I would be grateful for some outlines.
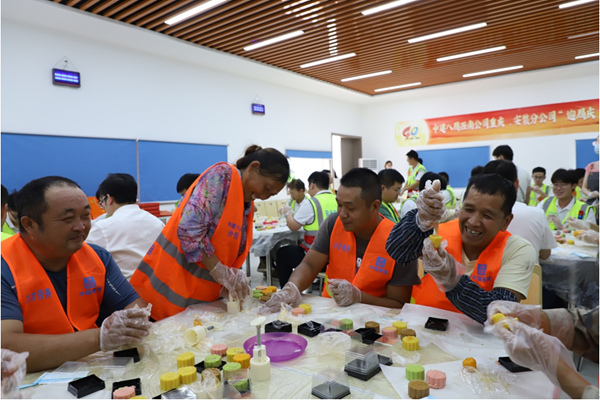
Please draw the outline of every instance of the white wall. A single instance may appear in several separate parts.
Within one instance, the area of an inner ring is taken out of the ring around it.
[[[598,61],[469,81],[461,83],[418,89],[377,97],[369,104],[362,107],[361,130],[369,140],[363,140],[363,158],[378,158],[382,164],[388,159],[392,160],[395,168],[405,176],[408,168],[405,155],[411,148],[398,146],[394,137],[394,128],[397,122],[457,115],[599,98]],[[497,145],[509,144],[515,153],[514,162],[530,172],[536,166],[546,167],[548,178],[558,168],[575,168],[575,140],[595,138],[599,132],[596,132],[516,139],[481,141],[439,145],[419,146],[414,147],[415,151],[451,148],[485,146],[490,146],[490,154]],[[456,160],[469,170],[473,167],[468,160]]]
[[[185,44],[168,37],[92,16],[46,1],[12,0],[2,2],[2,111],[1,128],[3,132],[67,135],[90,137],[159,140],[229,145],[228,156],[231,162],[240,157],[249,144],[255,143],[284,151],[288,149],[331,151],[331,132],[359,135],[359,105],[353,103],[206,67],[204,58],[220,57],[222,64],[238,63],[241,71],[257,68],[257,64],[228,55]],[[71,62],[69,67],[81,72],[82,87],[78,89],[53,86],[51,82],[51,69],[64,64],[55,65],[65,55]],[[266,107],[266,116],[253,116],[249,110],[257,95]],[[26,17],[25,9],[33,14],[32,21],[40,17],[48,17],[45,23],[53,26],[33,25],[20,19]],[[262,66],[276,78],[282,74],[293,74]],[[167,56],[152,53],[155,49],[159,52],[168,47]]]
[[[370,97],[237,57],[192,45],[163,35],[91,15],[44,0],[2,0],[2,34],[1,131],[6,132],[175,141],[229,145],[228,154],[230,161],[236,160],[250,143],[285,149],[332,151],[331,133],[363,137],[363,158],[393,159],[395,168],[406,175],[405,153],[410,149],[398,147],[394,139],[394,125],[400,121],[447,116],[598,98],[598,61],[521,73]],[[560,167],[572,168],[575,164],[575,139],[594,137],[598,133],[589,133],[498,141],[461,143],[426,147],[432,149],[488,145],[493,149],[497,144],[509,143],[515,152],[515,163],[529,170],[541,164],[550,172]],[[52,86],[51,69],[64,55],[82,75],[82,88],[76,89]],[[266,107],[266,117],[250,115],[250,106],[256,95]]]

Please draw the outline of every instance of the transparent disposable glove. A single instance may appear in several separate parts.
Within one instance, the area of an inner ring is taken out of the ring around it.
[[[541,196],[545,196],[546,194],[542,188],[534,185],[532,186],[531,187],[532,191],[536,193],[536,194]]]
[[[485,326],[492,325],[492,316],[497,313],[501,313],[508,317],[513,317],[518,318],[519,321],[532,327],[537,329],[542,328],[542,310],[540,306],[522,304],[517,302],[497,300],[490,303],[487,309],[487,319],[485,323]]]
[[[18,391],[21,383],[26,374],[26,359],[30,353],[27,352],[19,353],[6,349],[1,349],[1,378],[2,398],[21,398],[21,397]]]
[[[218,261],[214,268],[209,272],[212,277],[227,290],[227,297],[235,301],[240,301],[251,294],[251,290],[248,284],[248,279],[246,275],[246,272],[241,269],[228,267],[219,262]]]
[[[555,385],[560,386],[557,376],[557,367],[559,359],[575,371],[575,368],[570,353],[558,338],[545,334],[540,330],[531,327],[518,321],[507,319],[508,329],[504,326],[507,324],[498,324],[494,325],[493,333],[504,342],[505,349],[512,361],[519,365],[527,367],[534,370],[543,372]]]
[[[332,296],[336,303],[340,306],[348,306],[352,304],[361,302],[361,292],[358,288],[348,281],[343,279],[329,279],[328,283]]]
[[[258,311],[259,314],[268,314],[280,311],[282,303],[295,307],[300,303],[301,298],[301,294],[299,290],[294,283],[288,281],[284,287],[279,291],[271,295],[271,297]]]
[[[561,230],[563,229],[563,225],[560,219],[555,215],[548,215],[547,218],[550,222],[554,224],[556,228],[556,230]]]
[[[580,237],[584,242],[598,245],[599,241],[599,233],[592,230],[587,230],[586,232],[581,235],[580,236]]]
[[[420,229],[425,232],[431,229],[443,219],[445,210],[445,206],[443,202],[444,198],[442,193],[440,193],[441,184],[439,180],[435,180],[432,184],[431,181],[427,181],[424,189],[419,192],[416,203],[418,212],[416,218],[416,222]]]
[[[137,305],[133,308],[116,311],[103,321],[100,332],[100,347],[102,351],[107,351],[116,349],[124,345],[138,344],[141,343],[143,337],[147,336],[150,328],[152,324],[149,321],[151,305],[145,308],[141,308]]]
[[[429,238],[425,238],[423,248],[423,259],[422,259],[424,271],[431,275],[440,288],[440,290],[449,291],[453,289],[458,283],[462,275],[466,268],[456,261],[453,256],[446,252],[447,241],[443,241],[437,251]]]
[[[291,207],[287,205],[283,205],[279,210],[279,215],[283,216],[287,216],[288,214],[292,212]]]
[[[586,230],[590,229],[590,225],[589,222],[582,220],[576,219],[572,217],[568,217],[566,221],[566,225],[572,228],[580,230]]]
[[[600,197],[600,192],[598,191],[591,191],[588,197],[588,199],[591,199]]]

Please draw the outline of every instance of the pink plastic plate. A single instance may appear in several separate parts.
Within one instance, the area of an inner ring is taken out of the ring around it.
[[[307,340],[301,336],[290,333],[272,332],[270,333],[261,334],[261,344],[265,345],[267,355],[272,362],[278,362],[291,360],[303,355],[307,345]],[[254,347],[257,343],[256,335],[245,341],[243,347],[248,354],[253,354]]]

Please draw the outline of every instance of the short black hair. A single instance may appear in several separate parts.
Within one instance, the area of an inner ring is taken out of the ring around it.
[[[583,178],[584,178],[585,174],[585,169],[581,168],[577,168],[572,170],[574,175],[577,180],[578,181]]]
[[[396,182],[403,184],[405,180],[401,173],[395,169],[389,168],[391,169],[383,169],[378,173],[378,177],[382,185],[388,188],[392,187]]]
[[[465,192],[464,198],[467,198],[469,190],[472,188],[483,194],[496,195],[498,194],[504,197],[504,202],[501,208],[505,215],[506,216],[510,215],[515,202],[516,202],[516,190],[513,182],[512,182],[493,172],[492,174],[479,174],[471,177]]]
[[[420,178],[419,185],[419,191],[424,190],[425,188],[426,183],[428,180],[433,182],[433,181],[437,179],[440,180],[441,186],[441,190],[445,190],[447,188],[447,184],[446,182],[441,175],[438,174],[433,172],[427,172]]]
[[[9,195],[7,188],[3,185],[1,185],[1,206],[3,207],[8,203],[8,199]]]
[[[301,190],[305,191],[305,185],[303,181],[299,179],[292,179],[291,181],[287,183],[287,187],[290,189],[294,189],[299,191]]]
[[[45,198],[45,194],[49,188],[57,186],[80,188],[78,184],[70,179],[59,176],[47,176],[30,181],[25,185],[16,193],[15,200],[17,208],[20,232],[25,233],[26,231],[21,223],[22,217],[26,216],[32,219],[39,225],[40,229],[43,229],[42,215],[48,210],[48,204]]]
[[[495,148],[492,154],[494,157],[498,157],[503,156],[504,160],[512,161],[514,156],[513,150],[512,150],[510,146],[506,145],[500,145]]]
[[[406,156],[412,159],[419,160],[418,153],[414,150],[410,150],[407,154],[406,152]]]
[[[445,172],[439,172],[438,174],[443,178],[445,179],[447,185],[448,183],[449,185],[449,177],[447,173]]]
[[[314,171],[308,178],[308,182],[309,186],[314,183],[318,189],[325,190],[329,188],[330,179],[328,174],[326,172],[318,171]]]
[[[382,201],[382,192],[381,183],[376,173],[370,169],[364,168],[353,168],[341,177],[340,185],[347,187],[359,187],[361,190],[361,198],[365,200],[368,206],[372,204],[376,200]]]
[[[177,193],[181,193],[183,191],[187,191],[187,190],[195,181],[200,175],[201,174],[193,173],[187,173],[183,175],[182,175],[178,181],[176,187],[176,189]]]
[[[472,167],[471,173],[471,177],[478,175],[482,173],[484,167],[479,165],[473,168]]]
[[[97,199],[99,200],[103,197],[108,194],[112,196],[117,204],[135,204],[137,200],[137,195],[138,185],[134,178],[130,174],[124,173],[109,173],[107,177],[99,186],[97,193]]]
[[[497,159],[489,162],[483,169],[482,174],[490,174],[494,173],[498,174],[504,178],[514,183],[518,178],[517,170],[514,163],[506,160]]]
[[[542,167],[536,167],[532,170],[532,174],[539,172],[544,174],[545,176],[546,174],[546,169]]]
[[[391,160],[387,160],[384,164],[385,165],[389,164],[388,163],[392,164],[392,161]]]
[[[577,184],[578,179],[576,177],[573,171],[572,170],[570,171],[563,168],[559,168],[552,174],[551,181],[553,184],[557,182],[560,182],[572,184]]]

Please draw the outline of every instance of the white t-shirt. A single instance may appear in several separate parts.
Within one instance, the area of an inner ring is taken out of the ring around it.
[[[541,209],[534,207],[528,206],[523,203],[516,202],[513,207],[512,212],[514,216],[507,230],[512,234],[520,236],[530,242],[533,246],[539,259],[539,251],[545,249],[551,249],[558,246],[552,232],[549,227],[546,217]]]
[[[402,218],[410,211],[417,208],[416,202],[408,198],[402,204],[400,212],[400,217]]]
[[[291,212],[295,215],[300,209],[303,204],[308,203],[309,203],[308,197],[305,196],[302,202],[298,203],[294,200],[291,200],[295,203],[294,210]]]
[[[528,203],[529,199],[525,199],[528,187],[531,186],[531,177],[527,170],[520,167],[515,164],[517,171],[517,175],[519,182],[519,188],[517,191],[517,202]]]
[[[295,221],[304,226],[313,223],[315,218],[314,211],[312,204],[309,200],[305,198],[305,199],[297,210],[293,217]],[[327,189],[318,192],[314,195],[316,196],[322,193],[332,193]]]
[[[556,204],[557,216],[561,222],[566,220],[565,219],[573,207],[575,202],[575,198],[573,196],[569,204],[565,208],[561,208],[559,204],[558,199],[556,199]],[[594,211],[590,210],[589,211],[586,218],[585,216],[585,221],[595,224],[596,222],[595,215]],[[543,206],[545,202],[550,201],[550,197],[540,202],[536,207],[543,210]]]
[[[101,246],[110,252],[126,278],[130,279],[135,270],[164,227],[163,222],[153,215],[134,204],[128,204],[117,209],[110,217],[99,220],[93,224],[86,241]]]
[[[537,255],[531,243],[517,235],[512,235],[507,240],[501,261],[501,267],[494,282],[494,288],[499,287],[512,290],[521,294],[527,296],[531,279],[533,268],[537,259]],[[478,260],[470,261],[462,249],[462,262],[467,268],[466,274],[470,276]]]

